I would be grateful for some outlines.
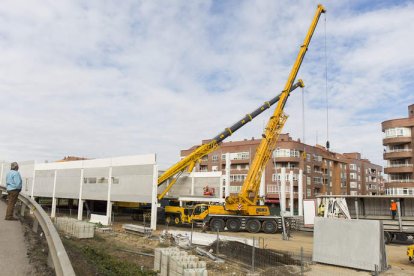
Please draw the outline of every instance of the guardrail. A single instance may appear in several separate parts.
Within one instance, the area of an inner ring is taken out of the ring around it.
[[[29,197],[25,195],[20,193],[18,199],[23,203],[21,213],[25,214],[24,213],[24,208],[27,207],[32,211],[37,221],[40,225],[43,231],[47,241],[49,249],[49,253],[52,260],[55,272],[57,276],[75,276],[74,270],[64,247],[57,231],[48,215],[39,204]],[[5,187],[0,186],[0,191],[6,191]]]

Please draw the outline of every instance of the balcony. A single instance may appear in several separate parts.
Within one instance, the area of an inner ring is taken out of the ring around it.
[[[384,147],[385,145],[400,144],[411,143],[412,138],[410,137],[412,136],[396,136],[394,137],[388,137],[383,139],[383,143]]]
[[[395,180],[388,181],[384,183],[385,187],[385,188],[389,189],[394,188],[413,188],[414,186],[414,180],[412,179],[408,180]]]
[[[412,149],[393,149],[395,150],[390,150],[386,151],[383,155],[384,159],[388,160],[393,159],[408,158],[412,157]]]
[[[388,195],[414,195],[414,188],[388,188],[385,190],[385,194]]]
[[[386,174],[395,173],[412,173],[413,171],[413,164],[407,163],[403,164],[390,164],[389,166],[385,167],[384,171]]]

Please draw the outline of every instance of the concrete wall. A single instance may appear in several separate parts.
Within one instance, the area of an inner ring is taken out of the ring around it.
[[[313,261],[329,264],[342,266],[371,271],[375,271],[375,266],[377,266],[378,271],[382,271],[386,269],[387,265],[383,235],[383,229],[381,221],[353,220],[315,217],[313,253]]]
[[[222,172],[193,172],[186,176],[181,176],[179,180],[175,184],[168,193],[168,197],[198,196],[203,196],[203,187],[207,186],[215,189],[215,197],[219,197],[220,185],[222,176]],[[161,193],[165,189],[166,185],[164,184],[158,189],[158,193]]]

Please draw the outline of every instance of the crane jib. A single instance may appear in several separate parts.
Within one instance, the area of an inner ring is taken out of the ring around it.
[[[230,127],[225,129],[225,130],[215,137],[212,139],[214,140],[218,143],[220,143],[225,139],[230,136],[236,131],[249,122],[269,108],[274,104],[279,101],[281,94],[278,95],[267,102],[266,102],[258,108],[251,113],[246,115],[240,120]],[[291,93],[294,90],[298,87],[303,87],[303,82],[299,81],[293,85],[290,90]]]

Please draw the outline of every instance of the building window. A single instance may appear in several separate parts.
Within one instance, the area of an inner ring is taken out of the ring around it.
[[[394,128],[386,129],[385,132],[385,138],[402,137],[411,137],[411,129],[409,128],[404,127],[400,127],[398,128]]]
[[[270,193],[278,193],[279,191],[280,190],[278,185],[267,185],[266,188],[267,192]]]
[[[200,165],[200,169],[199,167],[200,172],[207,172],[208,170],[208,166],[206,165]]]
[[[307,197],[311,197],[311,189],[309,188],[307,188]]]
[[[212,157],[212,161],[218,161],[218,155],[213,155]]]
[[[352,180],[356,180],[357,178],[357,174],[355,173],[350,173],[350,179]]]
[[[230,182],[244,182],[247,176],[247,174],[231,174],[230,177]]]
[[[356,164],[351,164],[349,165],[350,169],[351,170],[352,170],[356,171],[357,169],[357,168]]]
[[[307,165],[306,168],[307,173],[311,173],[311,166]]]
[[[241,189],[242,186],[229,186],[229,192],[232,193],[239,193]]]
[[[281,149],[279,148],[274,151],[273,152],[273,157],[298,157],[300,156],[300,152],[298,150],[292,149]]]
[[[353,189],[357,188],[357,182],[352,181],[351,183],[350,181],[350,188]]]
[[[311,185],[311,177],[308,176],[306,179],[306,181],[307,185]]]

